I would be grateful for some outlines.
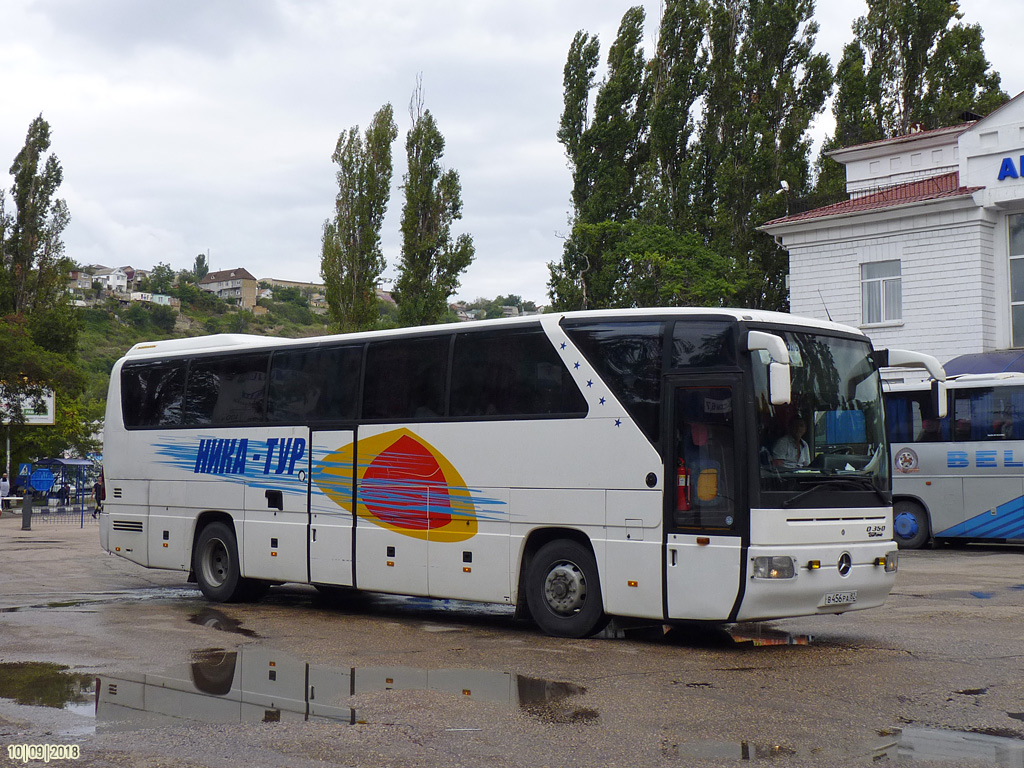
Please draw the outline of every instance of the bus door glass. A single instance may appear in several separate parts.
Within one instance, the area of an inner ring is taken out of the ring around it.
[[[722,620],[728,618],[739,588],[742,554],[739,520],[745,519],[739,508],[742,499],[737,444],[740,425],[736,381],[720,377],[689,377],[670,380],[671,428],[666,471],[666,573],[668,618],[679,617]]]
[[[1017,538],[1024,529],[1024,467],[1024,452],[1017,441],[1024,425],[1024,388],[1011,386],[966,388],[954,390],[954,439],[946,464],[962,466],[964,506],[961,523],[948,528],[934,530],[935,536],[978,538]]]
[[[352,585],[352,538],[353,532],[352,493],[356,452],[355,433],[351,427],[327,427],[325,423],[352,423],[355,417],[362,350],[360,345],[338,346],[333,345],[277,351],[272,357],[268,392],[267,421],[272,424],[297,425],[309,443],[304,475],[307,503],[307,516],[302,533],[309,555],[309,580],[315,583]],[[309,428],[318,423],[325,426]]]

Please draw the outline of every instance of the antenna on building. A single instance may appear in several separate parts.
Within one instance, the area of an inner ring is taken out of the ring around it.
[[[832,320],[831,316],[820,290],[819,287],[817,290],[822,301],[824,309],[825,309],[828,320],[831,322]]]

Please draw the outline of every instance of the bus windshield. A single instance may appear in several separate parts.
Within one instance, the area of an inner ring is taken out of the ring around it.
[[[868,341],[776,330],[789,349],[792,389],[790,404],[771,406],[768,391],[768,353],[758,350],[752,360],[759,446],[760,486],[763,492],[787,494],[782,505],[796,504],[796,497],[819,487],[829,493],[816,494],[807,503],[816,507],[850,503],[848,492],[871,491],[875,503],[888,498],[888,458],[879,375],[869,355],[871,350]],[[828,502],[835,492],[841,495],[842,501]]]

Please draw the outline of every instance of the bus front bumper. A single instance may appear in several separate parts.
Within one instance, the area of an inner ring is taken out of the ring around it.
[[[894,586],[896,574],[896,544],[891,541],[832,546],[754,547],[749,548],[748,570],[743,599],[737,615],[737,621],[765,620],[790,616],[833,614],[881,606]]]

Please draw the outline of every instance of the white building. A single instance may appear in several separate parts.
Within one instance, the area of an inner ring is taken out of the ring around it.
[[[792,312],[854,325],[866,331],[878,346],[910,348],[933,354],[943,362],[965,354],[1020,349],[1004,358],[1024,356],[1024,94],[1020,94],[994,113],[978,121],[837,150],[831,156],[845,166],[849,200],[767,223],[762,228],[788,250],[790,258],[790,300]]]
[[[105,271],[98,271],[93,274],[93,280],[100,282],[106,289],[116,292],[127,292],[128,284],[128,277],[126,272],[123,268],[119,267]]]

